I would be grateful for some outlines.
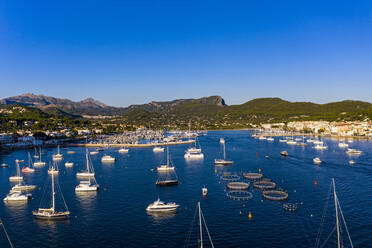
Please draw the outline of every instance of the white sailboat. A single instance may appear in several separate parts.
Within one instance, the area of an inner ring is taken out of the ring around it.
[[[229,160],[226,160],[226,154],[225,143],[223,143],[223,152],[224,158],[222,159],[215,159],[214,162],[215,165],[229,165],[233,164],[233,161]]]
[[[204,157],[204,153],[203,155],[202,150],[199,143],[199,148],[197,148],[197,138],[195,138],[195,145],[194,147],[190,147],[186,152],[184,156],[185,159],[203,159]]]
[[[48,174],[55,175],[53,174],[58,174],[59,172],[57,164],[53,161],[53,162],[52,166],[48,169]]]
[[[17,175],[9,177],[9,181],[14,182],[16,182],[23,181],[23,177],[21,175],[20,170],[19,161],[17,158],[15,161],[17,169]]]
[[[30,195],[28,194],[24,194],[18,191],[12,191],[2,200],[5,202],[15,202],[28,201],[30,199]]]
[[[37,150],[35,146],[34,148],[34,153],[33,158],[37,159],[38,157],[39,159],[39,155],[37,155]]]
[[[157,167],[157,171],[160,172],[174,171],[175,167],[174,166],[170,166],[169,150],[168,145],[167,148],[167,164],[165,165],[161,165]]]
[[[60,152],[60,148],[58,144],[57,149],[57,153],[52,156],[52,159],[56,161],[62,160],[63,158],[63,156]]]
[[[46,164],[46,163],[42,161],[42,156],[41,147],[39,147],[39,160],[40,161],[36,162],[33,163],[34,167],[41,166],[45,166]]]
[[[66,219],[68,218],[70,213],[68,210],[65,200],[64,200],[62,192],[61,191],[62,198],[64,202],[64,205],[66,209],[66,211],[56,211],[55,206],[55,191],[54,174],[52,174],[52,178],[51,180],[52,184],[51,189],[52,187],[52,203],[50,208],[38,208],[38,210],[32,212],[35,218],[42,219],[52,220],[55,219]]]
[[[86,149],[86,170],[78,173],[75,175],[78,177],[93,177],[95,176],[94,169],[91,165],[88,155],[88,151]]]

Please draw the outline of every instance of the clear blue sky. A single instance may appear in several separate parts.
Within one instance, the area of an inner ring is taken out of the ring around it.
[[[228,1],[208,0],[166,1],[31,1],[5,0],[0,2],[0,99],[28,92],[78,100],[91,97],[113,106],[124,106],[158,100],[169,100],[177,98],[192,98],[213,95],[222,95],[228,104],[237,104],[259,97],[279,97],[293,101],[312,101],[320,103],[344,99],[356,99],[372,102],[372,1],[350,0],[319,1],[315,0],[273,1],[260,0]]]

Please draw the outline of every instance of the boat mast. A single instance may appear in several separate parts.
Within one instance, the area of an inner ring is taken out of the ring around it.
[[[332,179],[334,190],[334,200],[335,204],[336,220],[337,236],[337,240],[338,248],[341,248],[340,241],[340,234],[339,225],[338,212],[337,201],[337,197],[335,189],[335,182],[333,177]]]
[[[40,161],[41,163],[42,161],[42,156],[41,147],[39,147],[40,159],[39,157]]]
[[[169,146],[167,146],[167,166],[169,166]]]
[[[202,234],[202,230],[201,215],[200,202],[198,202],[199,215],[199,219],[200,233],[200,248],[203,248],[203,243]]]
[[[54,213],[55,209],[55,198],[54,183],[54,173],[52,173],[52,210]]]
[[[225,147],[225,143],[223,143],[224,159],[225,161],[226,159],[226,154]]]
[[[20,177],[20,168],[18,159],[16,159],[17,171],[17,176]]]

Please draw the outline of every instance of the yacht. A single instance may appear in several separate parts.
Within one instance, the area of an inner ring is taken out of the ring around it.
[[[64,203],[66,210],[67,211],[56,211],[55,208],[55,197],[56,191],[55,193],[54,178],[54,174],[52,174],[52,192],[51,197],[52,195],[51,207],[49,208],[38,208],[38,210],[32,212],[35,218],[42,219],[50,220],[57,219],[66,219],[68,218],[70,213],[67,208],[67,206],[65,202]],[[64,202],[63,194],[62,197],[62,198]]]
[[[32,163],[30,153],[28,153],[28,167],[23,167],[22,170],[23,173],[31,173],[35,172],[35,169],[31,167]]]
[[[63,155],[61,154],[60,153],[60,148],[58,144],[57,149],[57,154],[54,154],[52,157],[52,159],[56,161],[61,160],[63,159]]]
[[[288,156],[288,152],[284,150],[285,151],[281,151],[280,153],[282,156],[287,157]]]
[[[219,141],[222,145],[223,144],[225,143],[225,139],[221,137]]]
[[[91,183],[90,177],[89,180],[85,181],[80,181],[80,184],[75,187],[75,191],[77,192],[81,192],[96,191],[99,189],[99,185],[97,184]]]
[[[296,139],[295,137],[295,141],[302,141],[302,138],[297,137]]]
[[[259,140],[266,140],[266,137],[264,136],[259,136]]]
[[[313,161],[315,164],[319,164],[323,162],[320,160],[321,159],[317,157],[313,159]]]
[[[346,152],[348,155],[361,155],[362,153],[362,151],[356,149],[348,148]]]
[[[117,151],[120,153],[128,153],[129,151],[129,149],[127,148],[122,148]]]
[[[27,195],[17,191],[12,191],[14,192],[10,192],[4,199],[4,202],[16,201],[20,202],[18,201],[28,201],[30,199],[30,195],[27,194]]]
[[[46,163],[42,161],[42,156],[41,147],[39,147],[39,161],[33,163],[34,167],[43,166],[47,165],[46,164]]]
[[[267,141],[271,141],[269,142],[274,141],[274,138],[270,137],[269,137],[268,136]]]
[[[4,163],[3,162],[0,166],[1,167],[6,168],[4,167],[9,167],[8,164]]]
[[[11,191],[19,191],[17,192],[22,191],[20,192],[27,191],[31,191],[36,189],[36,185],[28,185],[19,183],[19,184],[16,185],[12,187]]]
[[[163,147],[156,146],[153,148],[153,152],[164,152],[165,148]]]
[[[21,176],[20,171],[19,161],[17,158],[15,161],[17,168],[17,175],[9,177],[9,181],[13,181],[11,182],[17,181],[15,182],[23,181],[23,177]]]
[[[115,158],[110,156],[111,155],[104,155],[101,160],[103,162],[115,162],[116,159]]]
[[[289,145],[295,145],[298,143],[296,141],[292,140],[288,140],[287,143]]]
[[[179,205],[173,202],[165,203],[161,201],[159,199],[153,203],[150,204],[146,209],[146,211],[151,212],[175,212],[179,206]]]
[[[65,167],[73,167],[74,163],[72,162],[67,161],[66,163],[65,161]]]
[[[223,143],[223,152],[224,158],[222,159],[215,159],[214,162],[215,165],[232,165],[234,162],[230,160],[226,160],[226,156],[225,143]]]
[[[349,163],[351,165],[355,164],[355,161],[354,160],[350,160]]]
[[[279,142],[282,143],[286,143],[288,141],[285,139],[279,139]]]
[[[94,177],[95,175],[93,166],[91,165],[91,161],[90,161],[88,156],[88,152],[86,150],[86,170],[81,172],[79,172],[75,175],[78,177]]]
[[[307,139],[306,142],[310,143],[314,143],[316,141],[313,139]]]
[[[323,141],[319,140],[314,140],[313,144],[314,143],[316,145],[323,145]]]

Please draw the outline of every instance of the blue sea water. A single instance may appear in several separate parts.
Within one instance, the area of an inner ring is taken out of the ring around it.
[[[215,247],[314,247],[331,183],[331,178],[335,179],[338,198],[355,247],[371,247],[372,213],[372,170],[371,143],[367,141],[355,141],[349,146],[363,150],[363,155],[351,158],[337,146],[338,140],[325,139],[329,149],[324,151],[316,151],[310,143],[307,147],[291,146],[279,142],[277,137],[274,142],[251,138],[251,131],[215,131],[199,138],[205,158],[198,161],[185,161],[183,155],[189,145],[170,146],[170,153],[180,182],[178,186],[158,188],[155,184],[157,177],[156,167],[165,161],[166,153],[154,154],[151,148],[131,148],[128,154],[119,154],[114,147],[91,157],[96,173],[96,178],[101,187],[98,193],[76,194],[74,188],[79,183],[75,173],[85,168],[85,148],[69,147],[76,154],[67,154],[65,149],[61,149],[65,159],[59,165],[60,172],[57,178],[72,217],[65,221],[42,221],[34,219],[31,212],[39,207],[44,190],[49,193],[49,177],[47,173],[47,167],[37,168],[35,173],[24,175],[26,183],[39,186],[33,193],[33,199],[26,204],[10,204],[0,203],[0,215],[15,246],[16,247],[198,247],[199,232],[198,218],[194,219],[197,202],[200,201],[204,216]],[[240,173],[244,171],[258,172],[259,171],[289,193],[288,202],[297,203],[299,209],[295,212],[286,212],[282,207],[283,202],[275,202],[263,199],[260,190],[249,188],[254,197],[248,201],[234,201],[226,197],[226,183],[220,177],[223,172]],[[21,150],[1,157],[1,163],[8,163],[10,168],[0,168],[0,197],[4,198],[13,184],[9,180],[9,176],[16,174],[15,158],[27,160],[27,151]],[[164,201],[173,201],[181,205],[177,213],[168,215],[148,215],[144,209],[159,197]],[[321,237],[321,244],[325,241],[335,225],[334,202],[331,194]],[[213,159],[222,157],[222,150],[219,137],[225,137],[227,157],[235,161],[233,166],[214,166]],[[105,153],[116,157],[117,161],[112,164],[103,164],[100,159]],[[56,152],[55,148],[45,148],[44,160],[51,161],[52,154]],[[336,237],[333,233],[324,247],[335,247]],[[5,235],[0,230],[0,247],[8,247]],[[314,165],[312,159],[317,156],[324,162],[320,166]],[[203,199],[201,190],[204,185],[208,188],[208,196]],[[67,160],[75,163],[74,168],[65,168],[64,164]],[[281,150],[287,150],[290,155],[286,158],[279,156]],[[208,238],[204,229],[204,246],[209,247]],[[348,247],[345,230],[343,230],[344,244]],[[354,165],[347,164],[350,159],[356,160]],[[62,203],[61,199],[57,197],[59,207]],[[252,218],[247,218],[250,211]],[[189,235],[189,243],[185,243]]]

